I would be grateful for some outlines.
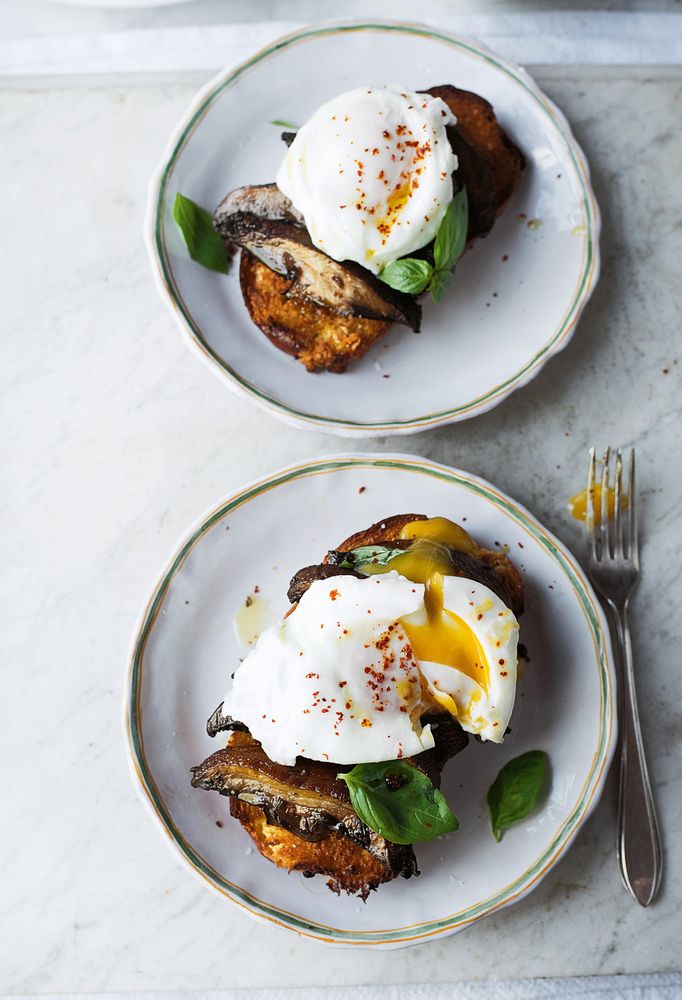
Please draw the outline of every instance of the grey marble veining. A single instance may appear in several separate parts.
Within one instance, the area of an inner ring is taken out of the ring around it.
[[[3,691],[0,735],[6,778],[3,788],[0,990],[11,992],[217,988],[233,986],[419,981],[671,970],[679,965],[682,889],[680,744],[682,685],[679,657],[682,444],[680,430],[680,132],[676,127],[682,96],[680,75],[626,71],[535,73],[541,84],[566,112],[591,163],[604,217],[604,276],[570,346],[526,387],[486,416],[401,441],[377,439],[366,450],[409,450],[483,474],[523,502],[570,546],[580,549],[580,534],[564,511],[566,499],[582,485],[587,447],[594,441],[637,445],[643,501],[644,576],[633,614],[644,728],[663,826],[667,873],[659,903],[641,911],[620,886],[615,859],[615,780],[569,854],[527,900],[449,939],[396,953],[337,952],[254,922],[202,889],[166,850],[130,786],[119,724],[122,680],[130,633],[157,571],[189,523],[222,494],[269,469],[318,452],[346,451],[349,443],[286,427],[234,396],[186,347],[152,284],[140,233],[147,181],[171,129],[193,94],[194,84],[17,89],[0,93],[4,251],[0,279],[4,332],[0,431],[5,478],[2,500]]]

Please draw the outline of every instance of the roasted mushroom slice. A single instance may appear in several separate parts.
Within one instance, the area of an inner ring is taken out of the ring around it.
[[[388,877],[409,877],[417,873],[416,859],[410,846],[392,844],[366,826],[358,817],[351,806],[347,786],[336,777],[341,766],[300,759],[293,768],[278,764],[269,759],[258,742],[247,733],[234,732],[227,746],[208,757],[201,765],[193,768],[192,786],[218,792],[260,809],[270,825],[284,829],[305,841],[320,842],[336,831],[367,852],[387,870]]]
[[[342,766],[299,758],[293,767],[277,764],[268,758],[260,744],[246,732],[235,730],[226,746],[192,769],[192,786],[218,792],[231,798],[231,812],[251,834],[260,852],[282,867],[331,876],[331,888],[365,895],[379,884],[399,876],[407,878],[419,873],[412,846],[394,844],[367,827],[353,810],[346,784],[336,777]],[[468,736],[448,714],[439,713],[422,720],[431,725],[436,746],[412,759],[411,763],[424,771],[435,785],[439,785],[442,766],[467,745]],[[222,715],[222,705],[209,720]]]
[[[223,200],[214,213],[214,225],[219,232],[221,227],[226,225],[229,217],[238,213],[249,213],[267,219],[284,219],[302,224],[302,218],[288,198],[280,191],[276,184],[271,184],[245,186],[231,191]]]
[[[272,270],[290,280],[285,297],[312,302],[330,309],[339,316],[353,316],[404,324],[417,332],[420,326],[421,308],[411,296],[393,290],[363,268],[352,262],[339,263],[333,260],[314,246],[305,228],[287,220],[266,218],[249,212],[235,212],[214,217],[215,228],[227,242],[235,244],[248,251]]]
[[[301,568],[292,578],[286,595],[292,604],[296,604],[307,591],[313,582],[339,576],[353,576],[357,578],[362,578],[366,575],[353,569],[331,564],[320,564]]]

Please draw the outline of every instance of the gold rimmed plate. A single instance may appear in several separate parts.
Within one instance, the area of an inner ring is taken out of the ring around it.
[[[412,456],[351,454],[317,459],[273,473],[225,498],[190,530],[160,576],[134,636],[125,700],[125,728],[134,783],[175,854],[208,888],[255,916],[320,940],[340,945],[398,947],[456,932],[476,920],[529,894],[567,849],[601,794],[615,739],[614,678],[607,628],[593,592],[573,557],[529,512],[494,486],[470,474]],[[277,869],[254,850],[248,837],[228,813],[226,799],[190,788],[190,768],[217,747],[205,734],[205,721],[224,695],[240,655],[245,655],[232,626],[235,615],[255,586],[273,618],[285,612],[287,581],[299,567],[313,563],[343,538],[385,516],[407,511],[446,516],[461,523],[484,545],[506,544],[523,575],[528,607],[521,621],[521,638],[530,651],[530,663],[519,685],[511,732],[502,746],[474,742],[444,770],[443,789],[461,824],[456,834],[416,847],[421,877],[385,884],[362,905],[355,898],[332,895],[321,876],[310,880]],[[551,788],[542,808],[494,842],[485,809],[485,795],[502,763],[528,749],[544,749],[551,759]]]
[[[198,94],[175,132],[151,185],[145,235],[159,290],[191,344],[232,389],[291,424],[352,437],[408,433],[468,418],[489,409],[532,378],[568,341],[598,278],[600,218],[585,158],[562,114],[525,72],[471,40],[416,24],[382,22],[328,24],[305,29],[276,41],[243,64],[223,72]],[[398,82],[415,90],[447,82],[477,92],[492,102],[499,119],[528,158],[521,184],[489,236],[466,253],[442,304],[425,300],[422,334],[396,326],[343,375],[312,374],[272,345],[252,323],[243,304],[235,266],[227,277],[204,270],[189,259],[172,219],[172,204],[178,191],[212,211],[227,192],[240,185],[273,181],[284,151],[274,120],[305,121],[322,102],[355,86]]]

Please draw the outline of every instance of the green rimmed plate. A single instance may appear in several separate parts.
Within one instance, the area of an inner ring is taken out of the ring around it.
[[[490,484],[467,473],[406,455],[350,455],[321,458],[277,472],[231,495],[199,521],[173,555],[147,605],[134,638],[125,701],[125,727],[134,782],[173,850],[210,889],[257,917],[334,944],[397,947],[449,934],[527,894],[562,856],[601,794],[615,740],[615,684],[607,628],[594,594],[573,557],[525,509]],[[528,609],[522,620],[522,636],[532,660],[519,686],[511,732],[502,747],[473,744],[445,770],[443,788],[461,823],[458,833],[418,847],[421,878],[384,885],[364,903],[331,894],[320,877],[310,880],[278,870],[253,850],[247,836],[227,814],[225,799],[190,788],[188,770],[216,747],[205,733],[205,721],[225,693],[234,664],[243,652],[234,634],[233,617],[255,585],[274,616],[285,611],[287,582],[295,570],[314,561],[340,539],[384,516],[409,510],[461,520],[484,545],[507,544],[524,577]],[[546,749],[552,761],[552,788],[542,809],[494,843],[485,812],[485,793],[502,763],[529,748]]]
[[[158,287],[193,346],[232,389],[289,423],[351,437],[408,433],[473,416],[490,408],[532,378],[549,358],[566,345],[598,277],[600,219],[584,157],[559,109],[546,98],[526,73],[476,43],[420,25],[384,22],[331,24],[313,27],[278,40],[242,65],[221,74],[198,94],[171,140],[152,185],[145,234]],[[398,83],[417,89],[448,81],[479,93],[492,102],[499,118],[527,155],[528,165],[522,183],[490,235],[465,255],[443,304],[424,303],[423,333],[419,336],[397,326],[344,375],[309,374],[294,360],[273,347],[247,316],[235,272],[226,278],[206,271],[190,261],[171,218],[172,203],[178,190],[212,210],[227,191],[244,184],[272,181],[284,151],[278,129],[269,123],[274,119],[303,121],[325,100],[359,84]]]

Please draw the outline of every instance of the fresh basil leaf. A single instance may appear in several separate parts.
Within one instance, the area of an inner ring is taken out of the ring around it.
[[[424,773],[405,761],[387,761],[387,762],[359,764],[349,771],[336,776],[347,784],[354,810],[365,824],[391,842],[398,844],[409,844],[430,840],[458,829],[458,822],[442,794]]]
[[[299,128],[299,126],[290,122],[286,120],[275,119],[270,121],[270,124],[275,126],[284,128],[296,132]]]
[[[207,211],[188,198],[177,192],[173,207],[173,217],[183,237],[191,258],[206,268],[222,273],[228,273],[228,258],[225,244],[213,227],[212,217]]]
[[[429,262],[425,260],[410,258],[403,258],[390,263],[385,267],[378,276],[382,281],[397,290],[411,294],[418,294],[425,289],[431,278],[433,269]]]
[[[434,244],[434,257],[436,269],[446,271],[452,269],[459,259],[466,245],[468,225],[468,198],[465,186],[454,197],[449,205],[437,231]]]
[[[493,835],[499,843],[503,830],[526,817],[536,807],[546,785],[549,771],[547,755],[543,751],[536,750],[525,753],[504,765],[488,792],[487,803]]]
[[[365,546],[357,548],[352,551],[355,566],[359,566],[370,563],[385,565],[391,560],[397,556],[404,554],[405,549],[397,548],[392,548],[376,545],[378,546]]]
[[[348,551],[332,550],[328,552],[328,560],[331,564],[344,568],[355,568],[370,563],[385,565],[392,559],[399,555],[404,554],[405,549],[375,545],[377,546],[364,546]]]
[[[428,289],[434,301],[437,303],[441,301],[453,276],[453,272],[448,270],[438,270],[435,271],[429,284]]]

